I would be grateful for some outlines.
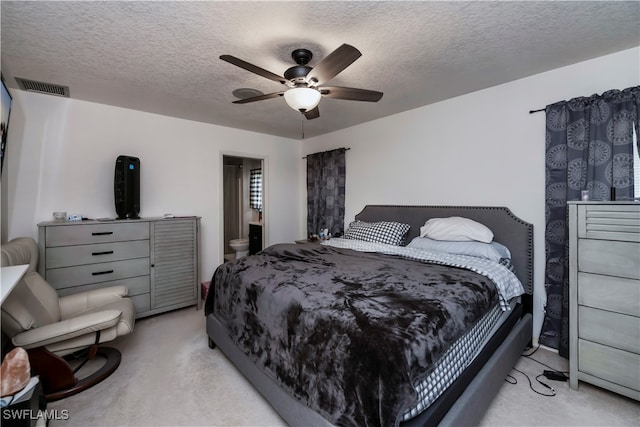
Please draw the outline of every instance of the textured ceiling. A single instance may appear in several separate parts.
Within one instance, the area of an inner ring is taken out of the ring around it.
[[[640,1],[584,2],[496,2],[400,1],[386,2],[347,1],[269,2],[56,2],[1,1],[1,69],[8,87],[17,88],[14,76],[68,86],[73,98],[298,139],[304,122],[304,135],[308,138],[581,61],[640,45]],[[231,65],[219,59],[222,54],[232,55],[280,75],[293,64],[291,50],[302,47],[313,51],[312,67],[344,42],[357,47],[363,55],[328,84],[369,89],[385,92],[379,103],[360,102],[323,98],[319,106],[321,118],[306,121],[279,98],[241,105],[232,104],[234,89],[249,88],[271,93],[283,88],[277,83]]]

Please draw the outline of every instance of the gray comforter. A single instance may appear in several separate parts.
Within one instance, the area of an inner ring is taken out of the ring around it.
[[[205,307],[205,314],[213,313],[227,328],[230,337],[261,369],[294,396],[336,425],[363,426],[395,426],[402,411],[416,404],[416,394],[413,385],[429,372],[433,364],[449,345],[474,325],[499,299],[491,281],[480,274],[463,269],[405,259],[397,256],[367,253],[312,244],[283,244],[270,247],[256,255],[221,265],[214,274]]]

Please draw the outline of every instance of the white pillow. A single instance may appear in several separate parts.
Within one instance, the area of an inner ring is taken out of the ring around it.
[[[459,217],[449,217],[447,218],[433,218],[428,220],[420,230],[420,237],[427,237],[436,240],[459,241],[478,241],[486,243],[490,243],[493,239],[493,234],[491,230],[482,224],[467,218]]]

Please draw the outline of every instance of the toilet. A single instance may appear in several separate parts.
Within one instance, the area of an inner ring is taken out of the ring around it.
[[[234,239],[230,240],[229,245],[235,252],[236,254],[235,258],[238,259],[248,255],[249,243],[249,238],[245,239]]]

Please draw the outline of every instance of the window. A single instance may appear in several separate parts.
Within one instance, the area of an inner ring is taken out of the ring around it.
[[[250,208],[262,211],[262,169],[251,169],[250,172]]]

